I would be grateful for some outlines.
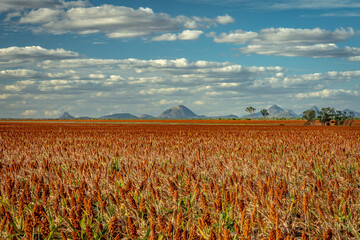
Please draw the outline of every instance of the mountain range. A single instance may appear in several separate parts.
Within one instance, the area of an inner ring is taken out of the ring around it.
[[[102,116],[96,119],[205,119],[203,118],[210,119],[208,118],[219,119],[217,118],[228,119],[239,118],[238,116],[232,114],[224,116],[210,116],[198,115],[183,105],[179,105],[170,108],[166,110],[156,117],[148,114],[144,114],[139,117],[129,113],[119,113],[108,115]],[[292,110],[288,109],[284,109],[276,105],[271,105],[266,108],[269,114],[266,118],[297,118],[302,117],[302,114],[297,114]],[[86,117],[82,117],[76,118],[68,113],[69,112],[65,112],[57,119],[95,119],[97,118]],[[354,112],[355,117],[360,117],[360,113],[356,112],[349,109],[344,109],[343,112],[347,114],[350,112]],[[264,118],[260,111],[253,113],[252,118]],[[319,111],[319,107],[314,106],[309,109],[311,110],[315,110],[315,112]],[[249,115],[245,115],[240,118],[250,118],[252,117]]]

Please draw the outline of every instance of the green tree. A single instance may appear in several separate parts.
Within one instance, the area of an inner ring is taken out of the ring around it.
[[[249,113],[251,118],[253,117],[253,114],[256,110],[257,109],[251,106],[246,108],[246,112],[248,112]]]
[[[269,113],[267,109],[263,109],[262,111],[261,109],[261,113],[264,119],[268,117],[269,115]]]
[[[341,111],[336,111],[334,115],[335,126],[336,125],[344,125],[344,124],[347,119],[346,113],[345,113]]]
[[[355,115],[354,112],[349,112],[349,113],[347,116],[345,113],[346,119],[344,121],[343,125],[347,126],[351,126],[354,120]]]
[[[330,121],[332,120],[335,115],[336,112],[334,108],[326,107],[328,108],[322,108],[321,111],[316,112],[318,113],[317,119],[321,122],[322,125],[330,125]]]
[[[303,112],[303,118],[308,121],[305,123],[308,125],[312,124],[310,125],[315,125],[316,114],[315,110],[310,109]]]

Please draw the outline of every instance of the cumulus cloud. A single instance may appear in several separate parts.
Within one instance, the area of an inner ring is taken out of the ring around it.
[[[1,0],[0,3],[0,12],[3,12],[13,10],[21,10],[25,8],[40,8],[45,7],[43,8],[50,7],[56,7],[63,6],[64,2],[65,1],[59,0],[25,0],[27,1],[21,0]]]
[[[293,57],[301,57],[324,58],[349,58],[349,60],[354,56],[360,56],[360,48],[350,47],[339,48],[336,44],[318,44],[305,46],[275,45],[248,45],[247,47],[241,48],[241,52],[249,54],[253,53],[263,55],[271,55]]]
[[[31,116],[35,116],[36,115],[38,111],[36,110],[25,110],[22,114],[22,115],[27,117]]]
[[[0,73],[0,79],[12,78],[17,78],[32,77],[41,75],[36,71],[27,69],[7,69],[5,70],[1,70]]]
[[[65,50],[60,48],[56,49],[46,49],[39,46],[34,46],[18,47],[14,46],[12,47],[4,48],[0,49],[0,64],[14,63],[18,63],[30,61],[53,60],[65,59],[78,58],[79,54],[75,52]]]
[[[305,93],[300,93],[295,96],[300,99],[305,98],[328,98],[335,97],[341,95],[359,96],[359,92],[355,90],[334,89],[333,89],[323,89],[325,90],[315,92]]]
[[[318,87],[322,87],[326,84],[330,85],[335,83],[348,82],[352,80],[360,80],[360,71],[345,71],[341,72],[337,71],[331,71],[324,73],[318,73],[298,75],[286,75],[283,73],[278,73],[274,76],[266,78],[260,79],[255,80],[253,84],[254,87],[277,88],[295,88],[293,87],[302,88],[306,87],[313,89]]]
[[[182,32],[177,34],[173,33],[169,33],[163,34],[159,36],[152,38],[152,41],[166,41],[185,40],[197,40],[203,32],[204,31],[196,30],[185,30]]]
[[[223,16],[218,16],[216,19],[217,22],[224,25],[227,24],[236,22],[235,21],[235,19],[227,14]]]
[[[58,110],[46,110],[45,112],[44,110],[44,115],[48,117],[51,117],[58,116],[62,113]]]
[[[64,0],[0,0],[0,13],[2,12],[13,11],[17,11],[25,9],[40,8],[52,8],[69,7],[73,7],[78,6],[76,7],[84,6],[88,5],[88,1],[80,1],[82,0],[74,1],[69,1],[65,2]]]
[[[289,56],[293,57],[297,56],[301,56],[317,58],[321,57],[342,58],[356,57],[360,55],[360,48],[348,47],[339,48],[335,43],[345,41],[355,36],[356,34],[352,27],[347,29],[341,28],[331,31],[318,28],[310,29],[278,28],[266,28],[268,29],[263,29],[258,32],[247,32],[242,30],[238,30],[228,33],[222,33],[218,36],[214,34],[210,35],[218,43],[247,44],[247,46],[240,48],[241,52],[249,54],[253,53],[263,55]]]
[[[308,29],[280,28],[269,28],[265,29],[261,29],[258,33],[249,31],[237,30],[228,34],[223,33],[218,36],[214,36],[214,41],[220,43],[227,43],[242,44],[248,42],[251,44],[276,45],[280,45],[285,44],[289,45],[293,44],[298,45],[309,45],[327,43],[332,43],[344,41],[350,38],[355,36],[355,31],[351,28],[346,29],[342,28],[333,31],[325,30],[320,28]]]
[[[103,59],[87,58],[75,52],[69,52],[65,50],[54,50],[37,47],[29,47],[30,51],[26,47],[21,49],[25,59],[31,59],[25,68],[23,63],[15,63],[10,67],[4,67],[0,72],[0,90],[1,108],[5,110],[11,106],[11,111],[17,111],[16,116],[20,116],[26,110],[37,110],[37,114],[47,117],[51,117],[51,111],[59,111],[64,105],[76,106],[77,111],[72,114],[88,115],[85,111],[92,112],[91,108],[108,109],[112,111],[115,105],[122,109],[135,114],[135,105],[142,109],[179,103],[200,108],[206,104],[225,104],[242,99],[249,101],[258,101],[270,98],[283,99],[278,101],[291,101],[285,99],[289,96],[296,100],[317,98],[329,100],[319,96],[333,96],[337,99],[349,99],[353,97],[359,98],[356,86],[360,79],[360,71],[334,71],[297,75],[289,74],[287,70],[277,66],[246,66],[229,62],[200,61],[191,61],[185,58],[173,59]],[[17,56],[19,49],[12,51],[6,49],[7,55],[0,55],[3,62],[8,62]],[[349,92],[344,86],[350,89],[352,85],[354,89]],[[164,110],[157,108],[154,113]]]
[[[154,89],[156,88],[149,89],[145,89],[140,91],[139,94],[144,95],[184,95],[189,90],[188,88],[178,87],[172,87],[170,88],[160,88]]]
[[[224,33],[220,34],[220,36],[214,36],[214,41],[218,43],[228,43],[239,44],[243,44],[250,41],[254,39],[258,36],[258,33],[252,32],[251,31],[247,32],[246,32],[242,30],[237,30],[228,34]]]
[[[213,19],[203,17],[189,17],[181,15],[172,18],[169,14],[163,13],[156,13],[151,9],[142,7],[135,9],[129,7],[109,5],[102,5],[95,7],[79,7],[67,9],[53,9],[45,8],[35,9],[22,16],[19,22],[22,24],[31,24],[43,30],[59,34],[69,32],[81,34],[88,34],[102,32],[106,34],[108,38],[129,38],[149,36],[154,34],[179,30],[190,30],[202,28],[206,28],[217,23],[224,24],[233,22],[232,16],[227,15],[223,16],[219,16]],[[195,36],[199,36],[201,32],[184,32],[178,36],[184,40],[188,38],[194,39]]]
[[[146,60],[131,58],[127,59],[81,59],[55,60],[44,61],[37,65],[45,69],[58,68],[85,68],[92,67],[104,69],[109,68],[113,69],[134,70],[136,73],[141,74],[155,72],[161,72],[178,76],[191,79],[207,76],[213,76],[214,80],[221,81],[221,77],[226,78],[230,76],[233,76],[239,79],[245,78],[247,76],[265,75],[271,73],[284,71],[285,70],[278,66],[262,67],[252,66],[248,67],[228,62],[197,61],[191,62],[184,58],[174,59],[154,59]]]
[[[162,105],[166,105],[175,104],[173,105],[178,104],[183,104],[184,102],[184,100],[169,100],[163,99],[159,101],[159,104]]]

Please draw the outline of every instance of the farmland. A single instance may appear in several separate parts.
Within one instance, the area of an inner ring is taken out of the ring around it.
[[[225,239],[360,239],[360,181],[360,128],[357,121],[352,127],[322,126],[302,126],[303,121],[254,121],[253,125],[231,121],[223,122],[194,120],[180,122],[164,121],[160,124],[153,121],[144,124],[137,122],[107,122],[85,121],[80,123],[51,121],[15,122],[0,122],[0,239]]]

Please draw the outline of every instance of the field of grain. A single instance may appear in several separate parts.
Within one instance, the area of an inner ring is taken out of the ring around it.
[[[196,121],[178,124],[103,123],[87,121],[82,123],[64,122],[0,122],[0,239],[216,239],[360,239],[360,181],[360,127],[312,126],[294,126],[299,124],[280,126],[279,122],[255,125],[236,125],[200,124]]]

